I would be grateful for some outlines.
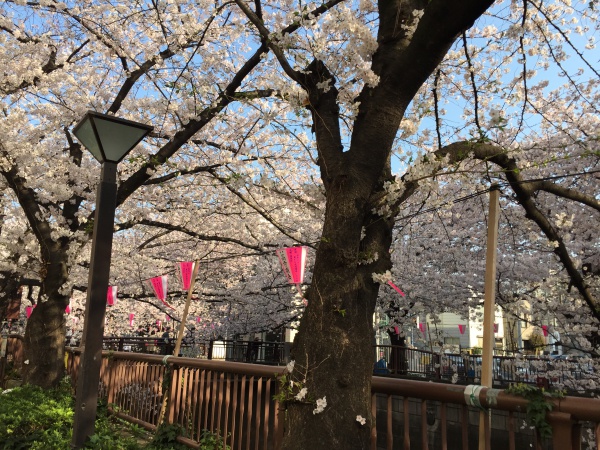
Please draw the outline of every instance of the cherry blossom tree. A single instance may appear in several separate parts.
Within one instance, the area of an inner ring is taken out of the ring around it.
[[[476,1],[426,0],[297,2],[187,2],[58,2],[47,0],[40,2],[5,2],[1,8],[1,57],[5,70],[0,80],[4,119],[0,124],[0,174],[11,192],[3,194],[2,205],[9,212],[16,208],[12,231],[1,232],[3,251],[12,251],[4,266],[16,274],[33,273],[40,280],[39,302],[26,327],[27,381],[52,386],[63,373],[64,311],[75,287],[84,287],[98,167],[71,135],[72,125],[90,108],[154,124],[155,133],[120,165],[114,260],[111,283],[123,286],[124,299],[152,299],[142,280],[173,271],[173,261],[204,258],[200,296],[221,301],[214,313],[237,318],[240,332],[279,326],[302,316],[292,352],[295,362],[292,376],[303,397],[288,403],[285,448],[366,448],[370,439],[373,314],[379,300],[384,308],[405,312],[449,292],[468,303],[481,289],[477,260],[485,227],[470,211],[447,207],[437,211],[438,227],[421,226],[415,214],[502,183],[506,258],[499,273],[499,296],[526,295],[532,290],[561,290],[561,297],[578,303],[569,314],[589,316],[580,325],[592,350],[598,322],[597,278],[580,270],[589,259],[597,258],[598,72],[590,58],[598,23],[594,2]],[[314,248],[304,312],[286,287],[273,249],[297,243]],[[410,299],[406,305],[379,287],[391,277],[405,286]],[[421,275],[435,277],[440,287],[422,281]],[[14,246],[9,236],[19,237],[24,243]],[[447,251],[448,240],[462,250]],[[139,300],[132,307],[149,311]]]
[[[553,105],[546,100],[546,80],[536,81],[533,68],[545,68],[549,60],[562,68],[565,55],[561,41],[573,44],[561,26],[579,12],[567,5],[553,5],[547,9],[535,3],[511,4],[490,13],[506,26],[503,31],[495,24],[468,30],[491,4],[479,2],[395,2],[363,3],[355,10],[342,5],[323,18],[318,30],[314,18],[301,16],[311,28],[307,35],[279,36],[275,21],[269,21],[242,1],[236,1],[275,55],[284,73],[306,91],[319,153],[318,163],[327,198],[323,231],[317,253],[307,306],[293,350],[299,374],[295,381],[316,399],[328,400],[312,411],[303,404],[292,404],[288,410],[287,448],[304,448],[323,445],[333,448],[355,448],[367,446],[370,428],[357,427],[355,433],[336,433],[338,423],[351,423],[356,414],[370,418],[371,322],[379,287],[391,265],[389,253],[393,235],[394,219],[417,187],[435,193],[438,178],[451,174],[469,173],[462,163],[483,161],[480,183],[500,176],[507,181],[521,208],[548,241],[595,320],[599,311],[594,294],[579,272],[560,232],[534,197],[548,195],[582,204],[589,218],[597,217],[598,204],[592,182],[584,192],[545,179],[529,181],[522,173],[534,174],[553,159],[577,161],[578,173],[595,166],[597,158],[596,141],[588,139],[597,123],[594,104],[586,94],[593,92],[597,82],[572,80],[551,96],[560,100],[568,88],[574,90],[585,106],[571,107],[571,98]],[[400,128],[406,136],[418,131],[428,117],[434,120],[433,129],[425,130],[409,143],[422,150],[406,175],[394,181],[389,166]],[[442,95],[465,99],[464,122],[457,126],[444,120]],[[518,68],[512,80],[505,74],[516,55]],[[578,124],[565,134],[559,120]],[[579,5],[585,14],[594,14],[588,5]],[[300,429],[324,430],[307,435]],[[572,172],[564,164],[558,175]],[[494,107],[494,100],[505,104],[504,109]],[[539,129],[525,135],[541,121]],[[584,56],[580,59],[594,73]],[[377,16],[377,26],[368,19]]]
[[[186,246],[191,257],[194,242],[230,243],[248,252],[265,252],[269,234],[248,225],[245,236],[233,221],[214,232],[221,223],[212,218],[222,214],[224,197],[217,192],[231,192],[259,218],[290,242],[301,237],[285,223],[294,221],[275,218],[282,200],[259,208],[252,195],[240,193],[246,182],[262,182],[263,188],[284,176],[281,171],[291,169],[310,180],[307,167],[311,154],[295,160],[295,155],[309,143],[306,133],[287,125],[287,103],[269,101],[270,96],[294,96],[281,80],[264,89],[266,78],[261,63],[268,50],[265,45],[252,48],[246,41],[246,32],[231,5],[162,3],[146,8],[140,4],[119,5],[94,1],[68,4],[53,1],[37,3],[6,2],[2,7],[3,59],[7,72],[1,83],[6,116],[2,124],[1,173],[12,192],[10,201],[18,203],[37,244],[36,257],[26,269],[37,273],[40,280],[39,302],[26,326],[27,381],[48,386],[58,382],[63,371],[64,313],[74,286],[84,285],[94,204],[93,193],[97,178],[95,164],[71,136],[70,129],[87,109],[98,109],[157,124],[154,136],[121,164],[117,226],[124,233],[136,226],[158,228],[157,234],[167,231],[194,238]],[[199,209],[215,226],[198,230]],[[284,199],[303,181],[297,180],[277,195]],[[332,1],[314,10],[317,16],[338,2]],[[294,32],[300,26],[291,23],[287,32]],[[229,249],[230,259],[241,252]],[[115,263],[114,273],[126,264]],[[246,210],[232,215],[248,215]],[[272,249],[281,244],[270,242]],[[160,266],[147,270],[161,271]]]

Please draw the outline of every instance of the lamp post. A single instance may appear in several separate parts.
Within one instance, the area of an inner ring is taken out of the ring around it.
[[[91,255],[83,333],[80,347],[82,351],[77,383],[73,434],[71,447],[77,449],[83,448],[87,438],[93,434],[96,416],[98,389],[102,356],[102,345],[106,304],[106,294],[108,287],[117,190],[116,177],[118,163],[154,128],[147,125],[92,111],[88,111],[81,121],[74,127],[73,133],[101,164],[101,179],[97,189]]]

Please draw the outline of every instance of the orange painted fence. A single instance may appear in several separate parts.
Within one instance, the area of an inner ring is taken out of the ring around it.
[[[280,449],[284,431],[283,422],[285,411],[274,398],[278,388],[275,376],[285,368],[242,363],[119,352],[104,352],[99,395],[106,398],[113,413],[125,419],[151,430],[157,429],[163,395],[167,394],[168,402],[165,418],[169,423],[181,425],[182,431],[179,441],[197,449],[203,429],[221,435],[232,450]],[[479,410],[490,411],[485,417],[486,432],[485,448],[507,450],[531,449],[579,450],[584,439],[587,448],[600,450],[600,399],[567,397],[554,401],[554,410],[547,416],[553,428],[552,439],[542,441],[535,431],[523,426],[527,404],[526,400],[497,389],[381,377],[372,377],[372,412],[377,424],[372,429],[372,450],[447,449],[469,450],[477,447],[477,432],[479,425]],[[79,356],[77,349],[68,349],[67,371],[76,379]]]
[[[283,412],[273,397],[277,391],[277,381],[274,377],[275,372],[281,372],[283,368],[251,364],[178,357],[170,357],[124,352],[104,352],[99,388],[101,397],[106,398],[112,412],[125,419],[151,430],[156,430],[164,393],[169,397],[165,417],[168,423],[181,425],[183,433],[177,440],[192,447],[197,447],[204,429],[223,436],[231,449],[280,449]],[[78,351],[68,350],[69,355],[67,370],[76,380],[79,360]]]

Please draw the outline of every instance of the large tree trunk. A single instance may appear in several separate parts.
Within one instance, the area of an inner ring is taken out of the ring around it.
[[[64,357],[65,353],[65,333],[64,310],[69,298],[64,296],[59,299],[51,300],[38,304],[34,309],[27,324],[24,343],[25,347],[25,361],[29,362],[23,366],[23,375],[25,382],[47,388],[54,386],[63,378],[65,371]]]
[[[289,404],[286,428],[288,432],[285,448],[290,449],[324,448],[339,449],[368,448],[370,433],[370,420],[363,426],[356,420],[359,415],[366,419],[370,418],[371,402],[370,393],[374,351],[372,345],[374,333],[372,320],[379,286],[371,277],[374,265],[389,264],[389,257],[370,264],[358,264],[366,248],[384,255],[388,253],[391,242],[392,221],[380,219],[375,223],[364,202],[356,202],[355,189],[347,187],[338,195],[332,195],[329,200],[322,241],[318,249],[312,284],[307,296],[308,304],[291,352],[296,364],[292,374],[295,380],[307,388],[307,396],[310,402],[302,403],[293,401]],[[313,414],[316,400],[326,397],[327,405],[321,413]],[[360,242],[363,220],[370,224],[366,237]],[[345,424],[344,430],[353,429],[352,433],[340,432],[340,424]]]
[[[47,388],[54,386],[63,378],[65,371],[64,357],[65,353],[65,340],[66,332],[64,314],[69,301],[69,295],[63,293],[63,286],[67,279],[67,253],[66,243],[53,243],[48,245],[47,260],[47,271],[42,279],[41,294],[40,298],[43,300],[36,305],[27,323],[24,340],[24,359],[29,362],[23,366],[23,377],[25,382]]]
[[[380,0],[379,7],[378,51],[373,55],[372,69],[381,79],[377,86],[364,88],[357,100],[360,105],[353,129],[350,148],[344,152],[339,125],[339,111],[334,77],[322,62],[315,61],[301,74],[297,73],[293,76],[308,92],[319,156],[319,164],[327,198],[325,221],[321,242],[317,251],[312,283],[307,296],[308,303],[290,355],[297,363],[291,377],[297,384],[289,399],[284,449],[370,449],[371,407],[371,380],[373,365],[373,316],[379,285],[372,280],[373,273],[381,274],[391,267],[389,255],[394,216],[373,216],[379,201],[385,199],[384,182],[391,180],[390,157],[394,140],[404,113],[418,90],[439,64],[458,35],[470,26],[491,4],[493,0]],[[414,34],[408,34],[404,25],[415,24],[414,9],[425,11]],[[298,402],[292,395],[304,385],[307,389],[308,402]],[[328,404],[322,412],[315,411],[315,401],[325,397]],[[334,86],[325,93],[318,86],[328,79]],[[365,426],[357,422],[357,415],[366,418]],[[372,260],[367,264],[361,264],[361,260]]]

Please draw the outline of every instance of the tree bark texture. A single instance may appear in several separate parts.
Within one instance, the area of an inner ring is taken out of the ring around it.
[[[23,367],[24,382],[47,388],[55,386],[62,378],[65,372],[64,358],[65,354],[64,309],[59,301],[47,301],[36,305],[28,321],[25,336],[25,361],[29,361]],[[67,296],[65,303],[69,300]]]
[[[15,320],[19,318],[19,313],[21,290],[21,283],[20,276],[10,271],[2,271],[0,274],[0,320],[10,319]]]
[[[52,242],[47,245],[46,252],[43,252],[47,273],[42,277],[41,294],[40,298],[46,301],[39,301],[27,322],[24,339],[24,359],[30,363],[24,365],[23,376],[25,382],[46,388],[54,386],[61,380],[65,372],[64,360],[65,350],[65,321],[64,317],[65,309],[69,302],[70,293],[64,293],[61,289],[68,277],[67,250],[61,243]]]
[[[316,83],[333,78],[323,63],[315,61],[307,68],[308,75],[298,78],[308,93],[316,137],[322,179],[326,190],[327,203],[321,242],[317,250],[312,282],[307,295],[308,303],[290,354],[296,363],[292,376],[298,386],[306,386],[308,401],[299,402],[292,398],[288,399],[284,449],[370,449],[371,427],[375,418],[371,416],[371,380],[374,358],[372,345],[374,340],[373,317],[379,285],[373,281],[372,274],[386,272],[391,266],[389,255],[394,217],[375,216],[370,199],[383,197],[383,183],[391,180],[390,159],[393,142],[406,109],[420,87],[433,72],[459,34],[469,27],[491,5],[492,1],[402,0],[381,0],[379,4],[380,22],[378,37],[379,47],[373,58],[373,70],[381,77],[378,86],[364,88],[358,99],[360,106],[354,125],[350,148],[344,151],[339,131],[339,118],[336,87],[325,93],[316,88]],[[401,25],[412,23],[415,8],[425,11],[413,36],[407,36]],[[325,397],[328,404],[322,412],[315,411],[315,401]],[[357,415],[367,419],[365,426],[357,422]]]

